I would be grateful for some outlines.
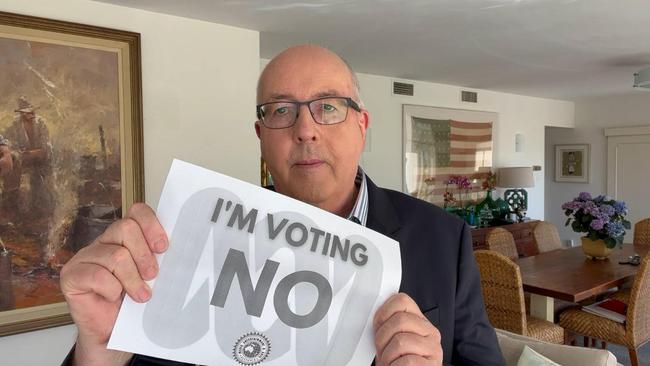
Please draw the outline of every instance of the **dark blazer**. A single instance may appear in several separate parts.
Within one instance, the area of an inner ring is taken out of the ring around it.
[[[402,274],[400,290],[413,298],[423,313],[440,331],[445,365],[505,365],[495,334],[486,314],[481,292],[479,272],[472,251],[471,233],[466,223],[456,216],[448,213],[436,206],[396,191],[379,188],[368,179],[369,208],[367,227],[392,238],[400,243]]]
[[[460,219],[431,204],[396,191],[379,188],[368,178],[368,227],[399,242],[402,262],[402,278],[400,290],[413,298],[423,313],[440,331],[445,365],[505,365],[497,341],[495,332],[488,320],[482,299],[479,274],[472,251],[471,235],[468,226]],[[136,355],[130,364],[135,366],[154,365],[169,366],[186,364]]]

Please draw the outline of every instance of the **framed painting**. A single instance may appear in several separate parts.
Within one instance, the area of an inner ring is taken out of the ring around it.
[[[590,144],[573,144],[571,145],[555,145],[555,182],[589,183],[589,176]]]
[[[465,206],[471,202],[475,202],[483,198],[485,193],[481,185],[492,169],[492,129],[498,118],[498,113],[412,105],[403,105],[403,192],[440,206],[446,206],[453,201],[455,205]],[[461,189],[459,182],[464,182]]]
[[[144,196],[144,182],[142,140],[142,111],[139,34],[91,26],[0,12],[0,117],[0,336],[69,323],[71,319],[59,286],[59,272],[65,262],[123,214],[133,202],[142,200]]]

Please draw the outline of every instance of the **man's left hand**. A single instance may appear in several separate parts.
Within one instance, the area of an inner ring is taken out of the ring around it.
[[[376,366],[427,365],[441,365],[443,358],[440,333],[422,313],[413,299],[404,293],[399,293],[390,297],[377,311],[374,317],[373,324],[375,331],[375,344],[377,351]]]

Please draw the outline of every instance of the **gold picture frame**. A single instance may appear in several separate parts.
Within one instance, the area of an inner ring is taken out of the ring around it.
[[[0,311],[0,336],[67,324],[72,321],[58,286],[59,270],[67,260],[112,222],[120,218],[133,203],[144,199],[144,178],[140,35],[136,33],[10,13],[0,12],[0,53],[5,60],[0,65],[1,92],[3,97],[0,102],[0,144],[9,149],[12,166],[0,180]],[[22,138],[13,132],[22,127],[29,131]],[[48,203],[35,206],[36,198]],[[5,178],[9,176],[18,180],[18,184]]]
[[[263,158],[260,158],[260,183],[262,187],[266,187],[272,185],[273,185],[273,183],[270,171],[268,169],[267,164]]]

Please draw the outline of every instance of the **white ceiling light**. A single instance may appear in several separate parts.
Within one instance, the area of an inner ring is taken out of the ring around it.
[[[634,87],[650,88],[650,68],[646,68],[636,73],[634,73]]]

